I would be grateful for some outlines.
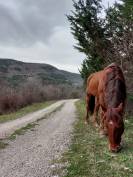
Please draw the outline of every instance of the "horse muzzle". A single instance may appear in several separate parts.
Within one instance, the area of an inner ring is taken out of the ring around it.
[[[122,145],[119,145],[114,148],[111,147],[109,148],[112,153],[116,153],[120,151],[121,151],[122,147]]]

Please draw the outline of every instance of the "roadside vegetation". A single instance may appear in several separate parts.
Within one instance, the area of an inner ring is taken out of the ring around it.
[[[33,82],[34,81],[27,81],[29,82],[16,86],[18,87],[12,87],[5,83],[1,83],[0,88],[1,92],[0,93],[0,115],[2,115],[15,112],[21,109],[22,108],[26,107],[35,103],[40,103],[40,105],[38,107],[45,102],[53,100],[68,99],[73,98],[77,98],[81,97],[82,93],[82,89],[80,88],[69,85],[61,84],[63,85],[42,85],[42,83],[37,81]],[[37,106],[36,104],[35,107]],[[1,117],[0,119],[1,121]]]
[[[3,149],[9,144],[2,141],[0,141],[0,149]]]
[[[74,133],[73,137],[72,144],[69,151],[65,153],[63,157],[59,163],[61,163],[68,164],[65,177],[120,177],[132,177],[133,175],[133,130],[132,132],[133,126],[133,116],[129,115],[131,116],[126,117],[125,124],[125,131],[123,139],[123,144],[124,148],[118,153],[113,153],[109,152],[108,147],[108,141],[106,137],[102,138],[100,138],[98,129],[97,129],[93,126],[91,121],[89,125],[85,125],[83,119],[85,115],[85,104],[83,101],[79,101],[76,103],[77,109],[77,113],[78,119],[75,125]]]
[[[28,125],[17,130],[7,139],[12,140],[16,139],[16,136],[20,135],[24,135],[25,133],[25,131],[26,133],[28,129],[29,130],[34,131],[35,126],[39,124],[36,123],[29,123]]]

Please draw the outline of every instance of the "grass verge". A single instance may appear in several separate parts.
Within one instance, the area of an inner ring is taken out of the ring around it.
[[[124,143],[124,147],[120,153],[114,154],[110,152],[109,153],[107,138],[101,138],[100,139],[98,130],[90,124],[89,126],[85,125],[83,121],[85,110],[85,106],[83,101],[76,102],[78,119],[75,125],[74,133],[72,143],[69,151],[65,153],[63,157],[59,163],[68,163],[67,169],[67,173],[64,177],[133,177],[133,123],[133,119],[126,120],[125,123]]]
[[[39,124],[36,123],[29,123],[28,125],[17,130],[7,139],[12,140],[16,139],[16,136],[19,135],[24,135],[25,132],[30,129],[32,131],[34,131],[35,126]]]
[[[3,149],[9,144],[2,141],[0,141],[0,149]]]
[[[29,106],[27,106],[23,108],[18,110],[18,111],[11,113],[10,114],[0,115],[0,123],[2,123],[12,120],[19,118],[27,114],[41,109],[45,108],[55,102],[56,101],[46,101],[48,102],[36,103],[35,103]]]

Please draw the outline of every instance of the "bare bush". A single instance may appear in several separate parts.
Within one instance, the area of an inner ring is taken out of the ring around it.
[[[12,88],[7,85],[1,85],[0,90],[1,88],[0,97],[0,114],[2,114],[15,111],[23,107],[31,104],[36,102],[40,102],[48,100],[57,100],[61,99],[78,98],[82,96],[82,92],[81,88],[64,84],[58,85],[43,85],[38,81],[28,81],[28,82],[16,88]]]

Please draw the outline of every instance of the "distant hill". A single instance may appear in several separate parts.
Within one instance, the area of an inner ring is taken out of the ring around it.
[[[1,57],[0,62],[0,81],[2,81],[6,82],[11,85],[15,86],[28,81],[31,80],[36,81],[38,80],[42,82],[42,84],[64,84],[77,85],[81,86],[82,82],[82,80],[79,74],[69,72],[62,70],[60,70],[53,66],[48,64],[30,63],[26,63],[19,61],[18,61],[11,59],[2,59]]]

